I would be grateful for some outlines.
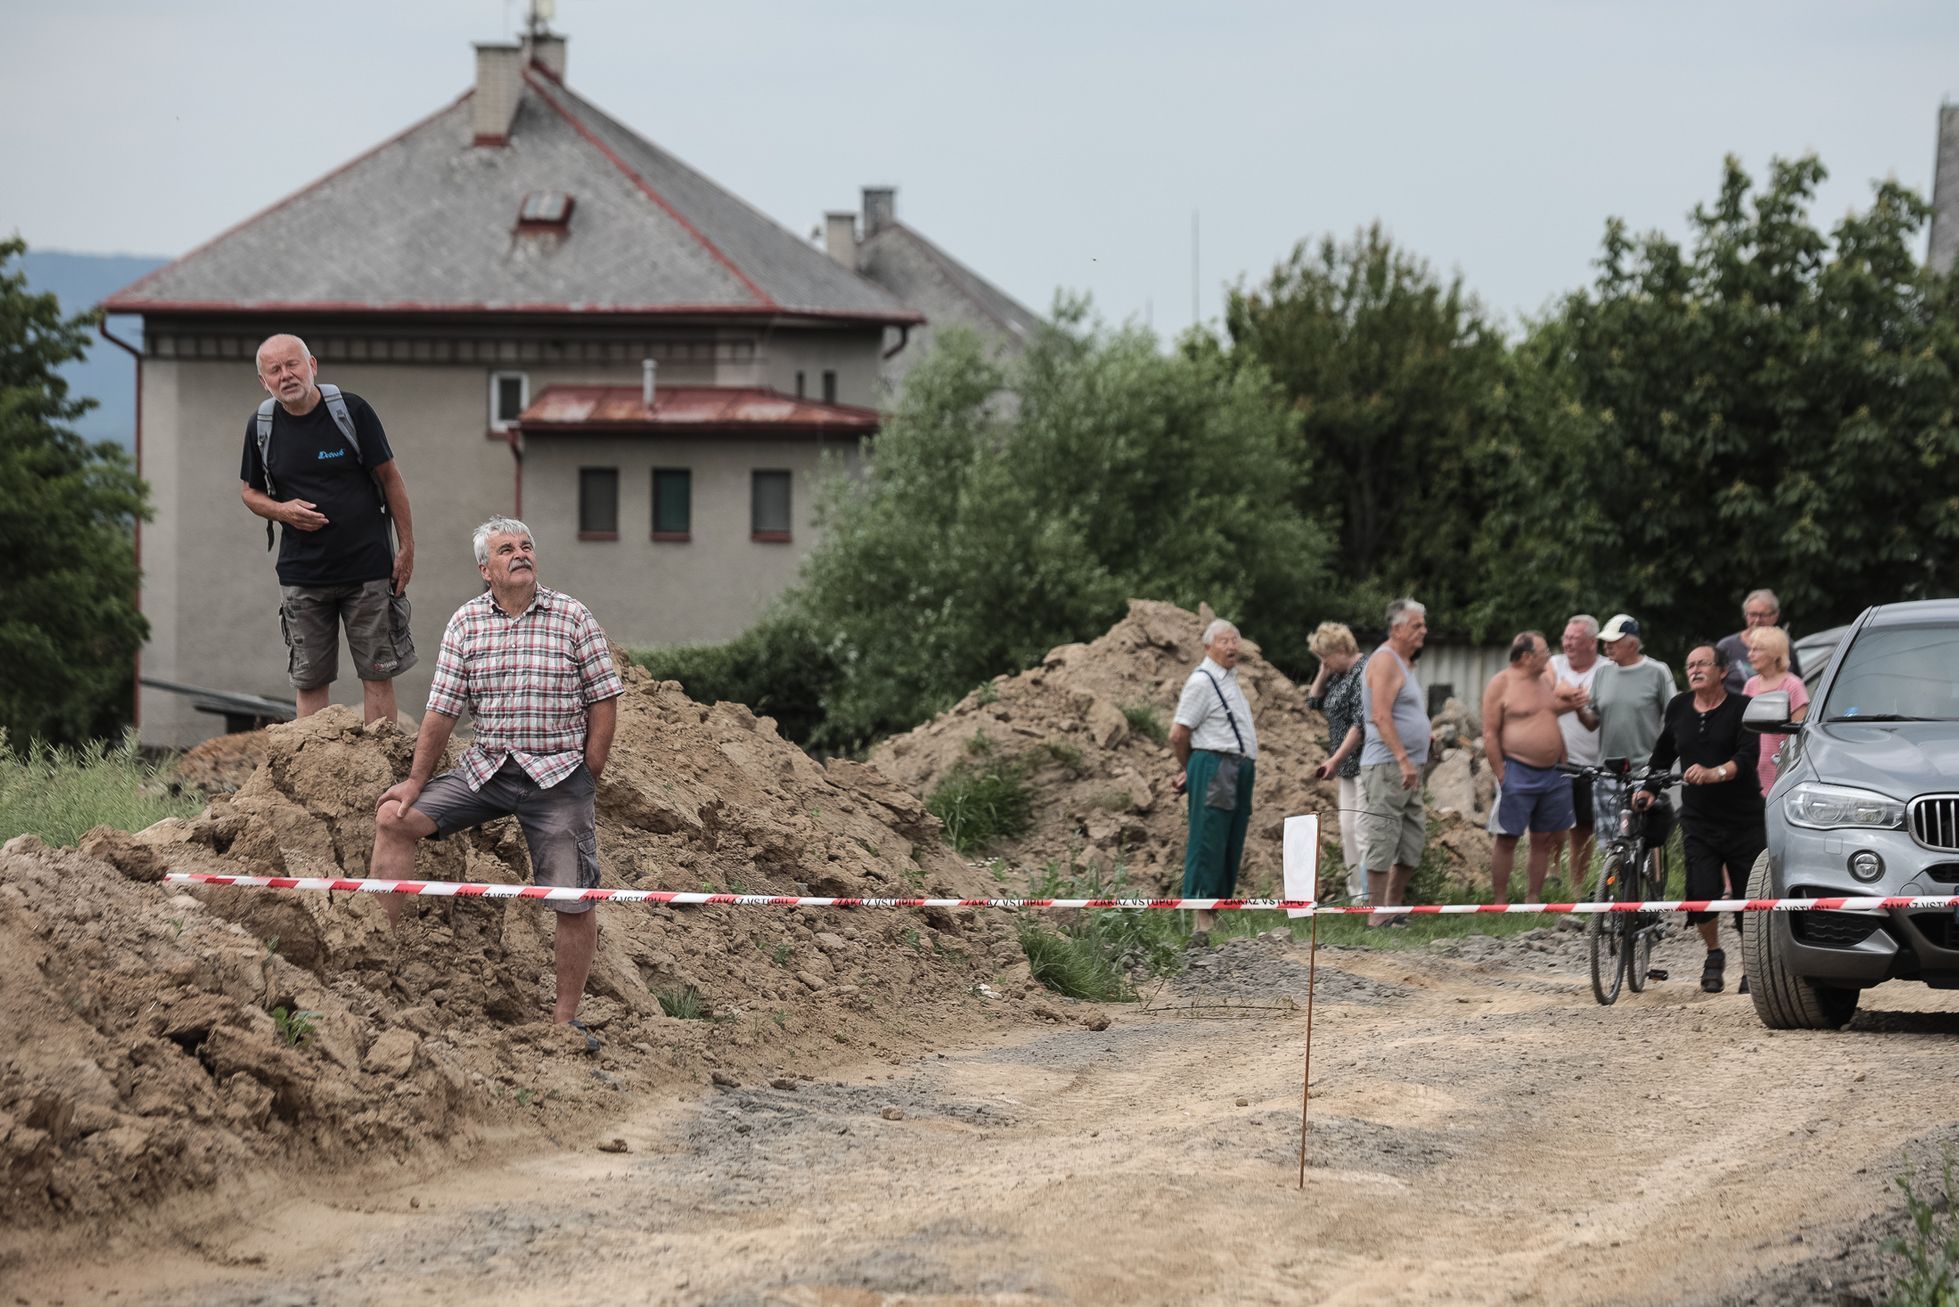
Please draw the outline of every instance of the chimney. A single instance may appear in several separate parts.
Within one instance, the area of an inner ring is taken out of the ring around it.
[[[522,49],[517,43],[485,43],[475,44],[477,66],[475,87],[472,99],[473,144],[477,146],[501,146],[506,143],[522,90]]]
[[[1939,111],[1939,127],[1932,195],[1932,216],[1930,224],[1927,261],[1932,271],[1939,274],[1949,273],[1959,252],[1959,105],[1942,104]]]
[[[884,227],[895,223],[895,187],[863,187],[862,200],[864,237],[868,239]]]
[[[551,32],[539,30],[531,33],[526,39],[526,62],[539,66],[555,80],[562,83],[566,74],[566,54],[567,40],[565,36]]]
[[[828,211],[825,215],[825,239],[826,249],[830,257],[841,265],[854,270],[857,265],[856,215],[848,211]]]
[[[642,399],[644,408],[651,410],[655,404],[657,361],[649,356],[642,361]]]

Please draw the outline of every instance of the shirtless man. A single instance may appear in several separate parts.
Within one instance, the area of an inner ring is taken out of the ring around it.
[[[1560,692],[1549,675],[1550,651],[1545,635],[1529,630],[1517,636],[1509,652],[1509,666],[1490,680],[1482,705],[1485,756],[1498,786],[1488,828],[1495,838],[1492,859],[1493,902],[1507,902],[1517,843],[1528,828],[1531,833],[1527,872],[1528,901],[1539,902],[1551,858],[1575,822],[1570,783],[1555,768],[1565,757],[1564,739],[1558,723]]]

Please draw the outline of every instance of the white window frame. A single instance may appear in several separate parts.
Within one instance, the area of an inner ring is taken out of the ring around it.
[[[488,405],[490,430],[505,431],[515,425],[514,420],[497,418],[497,410],[500,384],[504,379],[515,378],[520,382],[519,412],[528,407],[530,394],[528,374],[520,370],[492,371],[489,376]]]

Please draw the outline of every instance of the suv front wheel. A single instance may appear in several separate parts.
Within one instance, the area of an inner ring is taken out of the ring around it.
[[[1860,993],[1856,988],[1821,986],[1789,970],[1784,952],[1779,950],[1771,913],[1751,911],[1743,914],[1743,962],[1753,1004],[1761,1021],[1771,1029],[1838,1029],[1847,1023],[1855,1013]],[[1774,898],[1767,853],[1761,854],[1752,868],[1746,892],[1749,899]]]

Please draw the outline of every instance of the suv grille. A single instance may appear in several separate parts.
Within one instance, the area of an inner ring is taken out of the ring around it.
[[[1791,934],[1802,943],[1826,947],[1851,947],[1864,942],[1881,924],[1881,920],[1867,914],[1841,913],[1819,910],[1808,910],[1791,914]]]
[[[1933,946],[1946,950],[1952,950],[1959,946],[1959,922],[1951,911],[1928,913],[1913,913],[1910,917],[1912,925],[1918,929]]]
[[[1920,797],[1911,801],[1908,809],[1911,832],[1918,842],[1928,848],[1947,851],[1959,851],[1959,795],[1934,795]]]

